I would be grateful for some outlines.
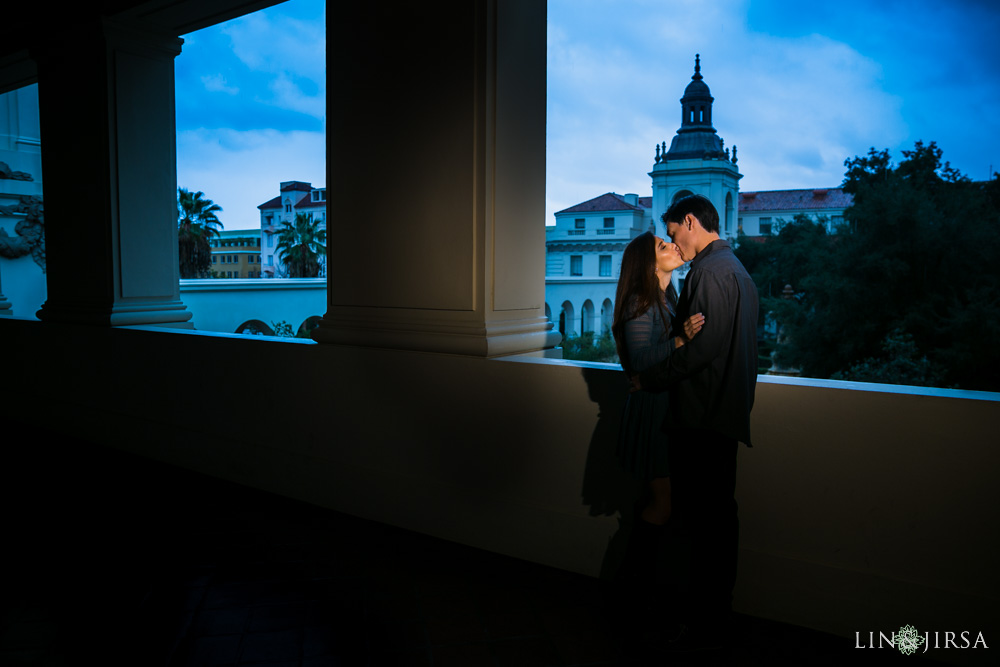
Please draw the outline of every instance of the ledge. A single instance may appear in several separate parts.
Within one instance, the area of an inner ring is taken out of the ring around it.
[[[286,278],[272,279],[268,278],[244,279],[222,278],[218,279],[183,279],[179,281],[180,292],[244,291],[265,290],[281,290],[326,289],[327,283],[326,278]]]
[[[1000,392],[996,392],[875,383],[809,378],[763,375],[758,375],[758,384],[763,384],[873,392],[878,393],[961,399],[1000,402]],[[622,372],[621,364],[582,361],[539,357],[527,355],[509,355],[497,360],[558,366],[565,366]]]
[[[240,340],[263,341],[317,346],[316,342],[310,339],[275,336],[228,333],[203,330],[181,329],[148,325],[114,327],[119,330],[133,330],[160,333],[178,334],[214,338],[224,338]]]

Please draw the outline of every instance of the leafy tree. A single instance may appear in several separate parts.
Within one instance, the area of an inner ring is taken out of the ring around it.
[[[178,234],[180,278],[203,278],[209,275],[211,264],[211,238],[218,235],[223,225],[216,214],[223,209],[215,204],[200,191],[193,193],[184,188],[178,188]]]
[[[272,335],[282,337],[295,337],[295,333],[291,325],[284,320],[277,322],[271,322],[271,326],[273,333]]]
[[[595,336],[594,332],[585,332],[577,336],[567,336],[562,343],[563,358],[572,360],[616,363],[620,363],[613,337],[609,330],[605,330],[602,334]]]
[[[1000,334],[1000,182],[974,183],[948,165],[936,144],[919,142],[894,166],[887,150],[871,150],[867,155],[847,160],[844,190],[853,196],[853,203],[845,212],[845,228],[832,235],[800,218],[784,226],[778,235],[760,244],[740,238],[737,251],[758,284],[764,308],[781,324],[783,335],[777,346],[777,360],[810,376],[916,384],[928,383],[1000,391],[1000,349],[994,344]],[[791,283],[795,295],[789,299],[778,298],[777,288]]]
[[[279,257],[287,268],[289,277],[322,277],[322,264],[320,260],[326,254],[326,230],[320,227],[321,221],[313,219],[311,215],[303,213],[296,213],[294,223],[283,221],[278,240],[277,246]]]
[[[877,358],[869,358],[854,364],[848,369],[833,374],[832,378],[868,382],[903,384],[915,386],[942,386],[944,379],[943,369],[928,360],[927,356],[920,356],[912,336],[897,328],[885,337],[882,344],[884,354]]]

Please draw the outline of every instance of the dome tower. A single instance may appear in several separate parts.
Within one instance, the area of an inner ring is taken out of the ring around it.
[[[681,125],[672,140],[668,151],[665,141],[656,147],[653,171],[649,173],[653,181],[653,217],[660,229],[660,217],[675,200],[690,194],[700,194],[709,198],[717,208],[720,218],[720,235],[725,238],[736,235],[735,215],[738,198],[738,182],[742,177],[736,166],[736,149],[734,145],[731,156],[713,125],[712,114],[714,100],[701,72],[700,54],[696,54],[694,73],[681,98],[682,114]]]

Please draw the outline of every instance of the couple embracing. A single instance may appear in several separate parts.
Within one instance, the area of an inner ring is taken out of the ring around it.
[[[670,610],[671,627],[657,629],[665,650],[687,651],[719,648],[731,625],[732,590],[735,582],[738,541],[737,505],[734,496],[738,442],[751,446],[749,419],[756,384],[758,295],[754,283],[725,240],[719,237],[719,216],[712,202],[697,194],[677,200],[661,218],[672,243],[648,232],[632,240],[623,253],[612,328],[621,362],[632,383],[619,436],[618,457],[625,470],[645,484],[619,575],[637,587],[650,609]],[[668,547],[682,539],[691,557],[683,584],[666,589],[657,585],[657,552],[665,539]],[[692,263],[679,296],[671,283],[672,271],[688,261]]]

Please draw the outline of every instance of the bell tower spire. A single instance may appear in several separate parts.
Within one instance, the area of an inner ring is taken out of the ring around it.
[[[667,148],[664,142],[656,152],[653,170],[649,174],[653,182],[653,199],[652,214],[655,221],[676,199],[689,194],[700,194],[709,198],[717,208],[721,217],[720,231],[725,238],[736,234],[736,204],[738,197],[738,182],[742,177],[736,166],[735,146],[731,157],[713,125],[712,114],[714,100],[701,72],[700,54],[696,54],[693,73],[681,99],[682,119],[681,125]]]
[[[700,54],[696,54],[696,60],[692,81],[687,87],[681,100],[682,108],[682,125],[679,132],[692,131],[701,131],[708,130],[714,134],[715,130],[712,126],[712,104],[715,100],[711,95],[709,87],[704,83],[700,65]]]

